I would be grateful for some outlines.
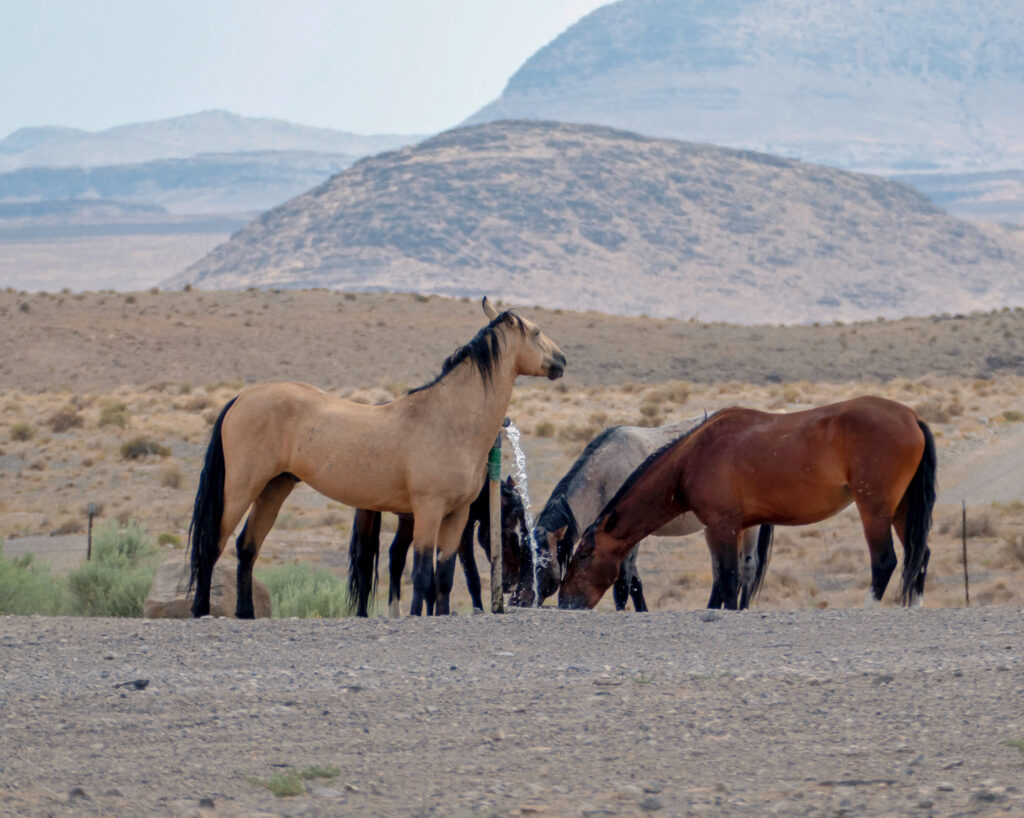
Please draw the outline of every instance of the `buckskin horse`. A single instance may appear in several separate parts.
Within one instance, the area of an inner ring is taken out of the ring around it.
[[[341,399],[308,384],[287,382],[256,385],[243,390],[225,406],[214,424],[195,500],[189,535],[191,551],[190,588],[194,586],[193,616],[208,615],[212,570],[230,535],[251,505],[249,516],[236,542],[238,586],[237,618],[253,618],[251,586],[253,565],[285,499],[300,480],[334,500],[353,507],[414,514],[413,546],[417,551],[451,557],[457,550],[471,504],[484,481],[487,454],[502,425],[518,375],[561,377],[567,364],[563,352],[535,324],[511,311],[498,313],[486,297],[481,304],[489,323],[444,362],[440,376],[387,404],[368,406]],[[423,570],[414,577],[414,585],[425,594],[431,577]]]
[[[659,427],[636,427],[620,426],[608,428],[592,440],[556,486],[540,514],[533,530],[538,605],[557,590],[573,549],[582,531],[596,519],[605,505],[639,465],[651,454],[695,428],[702,419],[689,419]],[[744,531],[743,551],[740,566],[741,584],[747,597],[752,597],[760,586],[768,560],[772,531],[771,526],[764,526],[756,539],[752,528]],[[635,611],[647,611],[641,580],[636,569],[638,542],[622,562],[613,587],[615,608],[622,611],[631,597]],[[683,536],[703,530],[704,526],[692,512],[686,512],[652,532],[652,536]],[[533,589],[521,581],[516,593],[520,599],[529,599]],[[527,571],[526,582],[531,579]]]
[[[891,531],[894,527],[904,549],[901,595],[902,604],[921,603],[930,551],[927,542],[935,496],[936,453],[933,437],[926,423],[909,407],[880,397],[867,396],[791,414],[773,414],[737,407],[720,410],[687,434],[651,455],[630,477],[584,534],[558,592],[560,608],[593,607],[616,577],[619,565],[636,542],[679,514],[692,510],[705,525],[708,543],[718,567],[719,583],[707,606],[736,609],[738,584],[738,539],[741,529],[757,524],[802,525],[825,520],[853,502],[858,509],[870,555],[872,578],[868,601],[880,602],[897,563]]]
[[[376,571],[380,550],[381,513],[357,508],[350,540],[348,586],[350,608],[360,617],[368,617],[369,599],[376,589]],[[520,579],[520,572],[533,564],[520,556],[527,539],[524,509],[512,478],[508,477],[500,486],[503,569],[503,591],[511,590],[513,578]],[[469,517],[462,534],[458,551],[474,610],[483,610],[480,579],[473,546],[474,537],[490,561],[489,481],[485,481],[483,488],[471,505]],[[389,550],[389,614],[394,617],[399,616],[400,584],[413,534],[414,518],[409,514],[399,514],[397,528]],[[414,592],[409,614],[420,615],[425,607],[428,615],[447,615],[450,611],[449,597],[454,580],[454,557],[447,560],[438,560],[434,584],[429,588],[426,598]],[[423,570],[432,570],[432,555],[415,552],[413,573]],[[420,569],[416,560],[428,560],[428,566]]]

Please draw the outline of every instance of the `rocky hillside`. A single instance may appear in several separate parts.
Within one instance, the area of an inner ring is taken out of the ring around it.
[[[499,122],[448,132],[415,146],[364,160],[307,193],[264,214],[169,283],[209,288],[320,287],[502,297],[517,303],[744,323],[828,321],[929,314],[1024,303],[1021,258],[1010,244],[950,216],[906,186],[877,178],[755,153],[646,137],[602,127],[533,122]]]
[[[759,150],[852,169],[919,170],[931,168],[988,170],[1024,167],[1024,105],[1024,6],[1017,0],[992,0],[980,4],[962,0],[815,0],[622,0],[592,12],[530,58],[510,80],[500,98],[470,118],[469,123],[509,118],[536,118],[604,124],[649,134]]]

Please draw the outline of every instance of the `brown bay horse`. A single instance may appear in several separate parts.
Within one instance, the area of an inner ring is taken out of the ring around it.
[[[638,467],[585,533],[570,563],[558,594],[560,608],[593,608],[616,578],[620,564],[634,544],[681,513],[693,511],[706,528],[706,537],[720,579],[707,606],[737,608],[739,534],[752,525],[805,525],[826,519],[852,503],[856,503],[869,549],[872,575],[870,597],[880,602],[897,562],[891,533],[894,527],[904,549],[901,601],[905,604],[922,600],[929,553],[927,539],[935,497],[936,454],[933,437],[927,425],[908,407],[887,399],[867,396],[791,414],[774,414],[736,407],[720,410],[690,432],[656,452]]]
[[[196,588],[192,611],[196,617],[208,614],[211,574],[232,532],[251,507],[247,521],[236,542],[238,561],[238,601],[235,616],[252,619],[251,584],[253,563],[285,499],[300,480],[337,502],[365,509],[415,514],[413,547],[420,552],[451,557],[458,548],[472,502],[484,481],[488,454],[505,417],[516,378],[521,375],[561,377],[567,360],[557,345],[533,323],[511,311],[498,313],[485,297],[482,307],[490,322],[444,362],[441,374],[433,381],[386,404],[371,406],[353,403],[303,383],[269,383],[246,388],[224,407],[213,429],[197,491],[189,537],[191,549],[191,583]],[[429,578],[416,576],[414,582],[426,583]]]

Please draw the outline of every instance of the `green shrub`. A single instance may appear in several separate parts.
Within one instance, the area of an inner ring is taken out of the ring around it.
[[[93,538],[92,558],[79,569],[69,574],[67,580],[76,613],[88,616],[106,616],[139,617],[143,615],[143,605],[152,583],[155,570],[153,559],[155,550],[142,526],[133,520],[122,526],[114,520],[98,527]]]
[[[19,422],[12,425],[9,432],[11,440],[21,442],[27,441],[34,437],[36,430],[31,424],[24,422]]]
[[[161,457],[167,457],[171,453],[169,448],[158,443],[147,437],[142,436],[133,439],[122,444],[120,448],[120,452],[122,459],[139,459],[151,454],[159,455]]]
[[[56,615],[69,612],[69,602],[65,585],[51,575],[47,566],[34,564],[31,555],[14,558],[3,557],[3,546],[0,540],[0,614],[29,615],[33,614]]]
[[[126,428],[130,415],[130,411],[127,405],[122,401],[115,399],[107,399],[102,403],[98,426],[103,427],[109,425],[113,425],[122,428]]]
[[[1006,410],[1002,413],[1002,417],[1009,423],[1016,423],[1024,421],[1024,412],[1017,410]]]
[[[177,534],[166,532],[158,534],[158,544],[161,545],[180,546],[181,542],[181,537]]]
[[[347,592],[341,581],[326,569],[312,570],[307,564],[291,563],[286,565],[258,572],[258,578],[265,583],[270,591],[273,615],[278,618],[298,617],[307,618],[341,618],[347,614]]]

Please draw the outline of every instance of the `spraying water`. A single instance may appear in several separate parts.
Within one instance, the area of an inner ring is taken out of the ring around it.
[[[526,457],[520,444],[521,432],[512,421],[508,420],[505,429],[506,435],[512,446],[514,452],[515,466],[514,481],[524,509],[524,515],[530,541],[528,545],[536,560],[536,550],[533,541],[534,520],[532,514],[527,480]],[[531,572],[533,586],[534,600],[538,600],[537,576],[535,570]]]

